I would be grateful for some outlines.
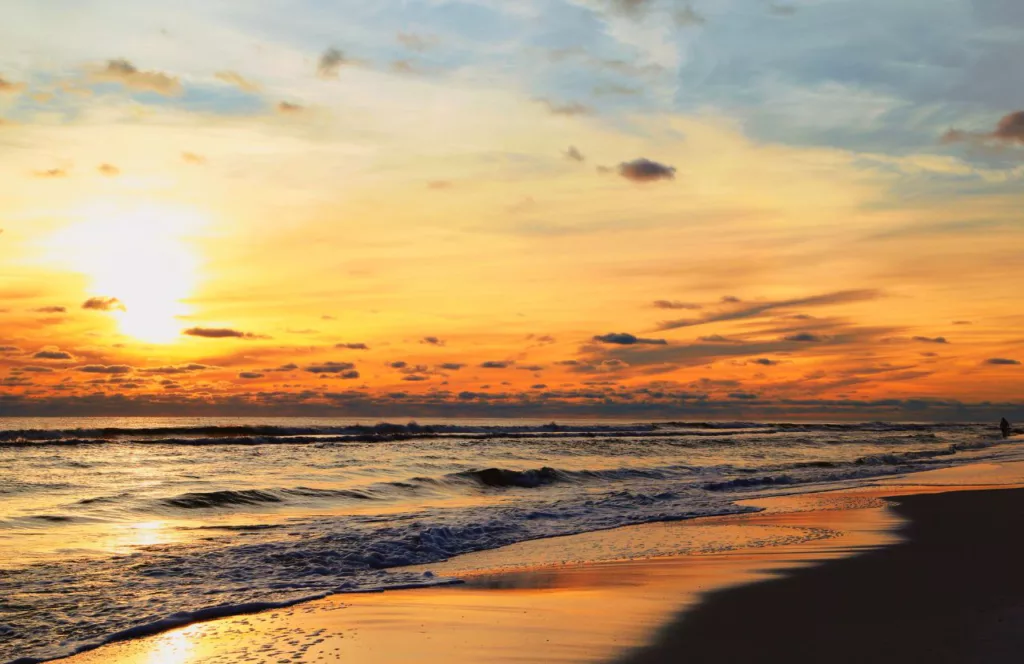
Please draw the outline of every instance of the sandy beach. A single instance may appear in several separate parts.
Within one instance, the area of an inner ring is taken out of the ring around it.
[[[754,514],[645,525],[531,542],[460,557],[429,567],[437,577],[459,576],[465,583],[437,588],[335,596],[289,608],[201,623],[140,639],[116,643],[63,660],[69,664],[203,663],[356,661],[363,662],[618,662],[722,661],[1016,661],[1012,655],[1019,639],[1024,576],[1017,570],[1020,534],[1013,524],[1024,505],[1024,491],[1001,488],[1021,486],[1022,464],[984,464],[918,474],[852,490],[754,500],[764,511]],[[687,540],[691,555],[658,557],[659,545]]]

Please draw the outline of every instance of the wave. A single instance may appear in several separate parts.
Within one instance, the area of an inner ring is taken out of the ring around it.
[[[546,438],[665,437],[720,438],[756,435],[770,436],[791,433],[859,432],[872,433],[918,433],[971,428],[970,424],[817,423],[689,422],[675,422],[610,424],[481,425],[445,424],[420,425],[415,422],[400,424],[384,422],[373,425],[315,426],[289,426],[277,425],[126,427],[53,429],[15,429],[0,431],[0,447],[10,447],[48,444],[73,446],[102,444],[115,442],[178,445],[249,445],[392,441],[443,436],[458,436],[481,439],[500,438]]]
[[[372,500],[373,496],[366,492],[357,490],[340,490],[297,487],[296,488],[270,489],[219,490],[207,492],[190,492],[167,498],[159,499],[159,503],[165,506],[182,509],[208,509],[268,503],[284,503],[290,498],[346,498],[358,500]]]

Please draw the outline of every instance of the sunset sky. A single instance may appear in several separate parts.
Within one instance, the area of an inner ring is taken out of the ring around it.
[[[244,1],[16,0],[4,4],[0,43],[0,414],[322,415],[884,419],[977,419],[1024,413],[1024,5],[1011,0],[513,0]]]

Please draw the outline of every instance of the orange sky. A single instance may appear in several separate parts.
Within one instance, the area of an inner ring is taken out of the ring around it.
[[[918,18],[912,58],[875,33],[834,20],[832,5],[773,11],[761,3],[535,1],[334,5],[321,2],[215,11],[197,2],[166,8],[110,0],[63,10],[41,3],[17,3],[0,39],[0,348],[0,414],[275,414],[673,417],[968,418],[1024,409],[1023,259],[1024,118],[1002,93],[1020,73],[977,64],[1021,49],[1024,21],[963,0],[936,14],[873,3],[893,39]],[[969,60],[948,60],[966,42],[982,50]],[[953,16],[963,23],[955,40],[944,31]]]

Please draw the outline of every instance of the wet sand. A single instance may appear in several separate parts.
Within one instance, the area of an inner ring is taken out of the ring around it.
[[[113,644],[62,661],[73,664],[213,664],[307,662],[556,662],[893,661],[1000,661],[1001,644],[1012,643],[1017,625],[1020,575],[1007,568],[1023,554],[1014,524],[1024,505],[1024,491],[988,491],[984,481],[1018,483],[1024,475],[1016,464],[899,480],[858,490],[756,500],[765,513],[640,526],[532,542],[457,558],[429,568],[437,575],[459,575],[467,581],[463,585],[375,594],[341,595],[285,609],[197,624],[146,638]],[[962,655],[983,647],[994,659],[941,659],[934,651]],[[903,497],[895,508],[880,497],[920,492],[940,494]],[[658,552],[676,547],[691,555],[659,557]]]
[[[698,608],[660,630],[653,643],[620,660],[624,664],[652,664],[664,662],[1021,662],[1024,654],[1024,489],[957,492],[896,498],[894,511],[909,521],[902,531],[906,541],[861,555],[794,572],[782,578],[710,593]]]

